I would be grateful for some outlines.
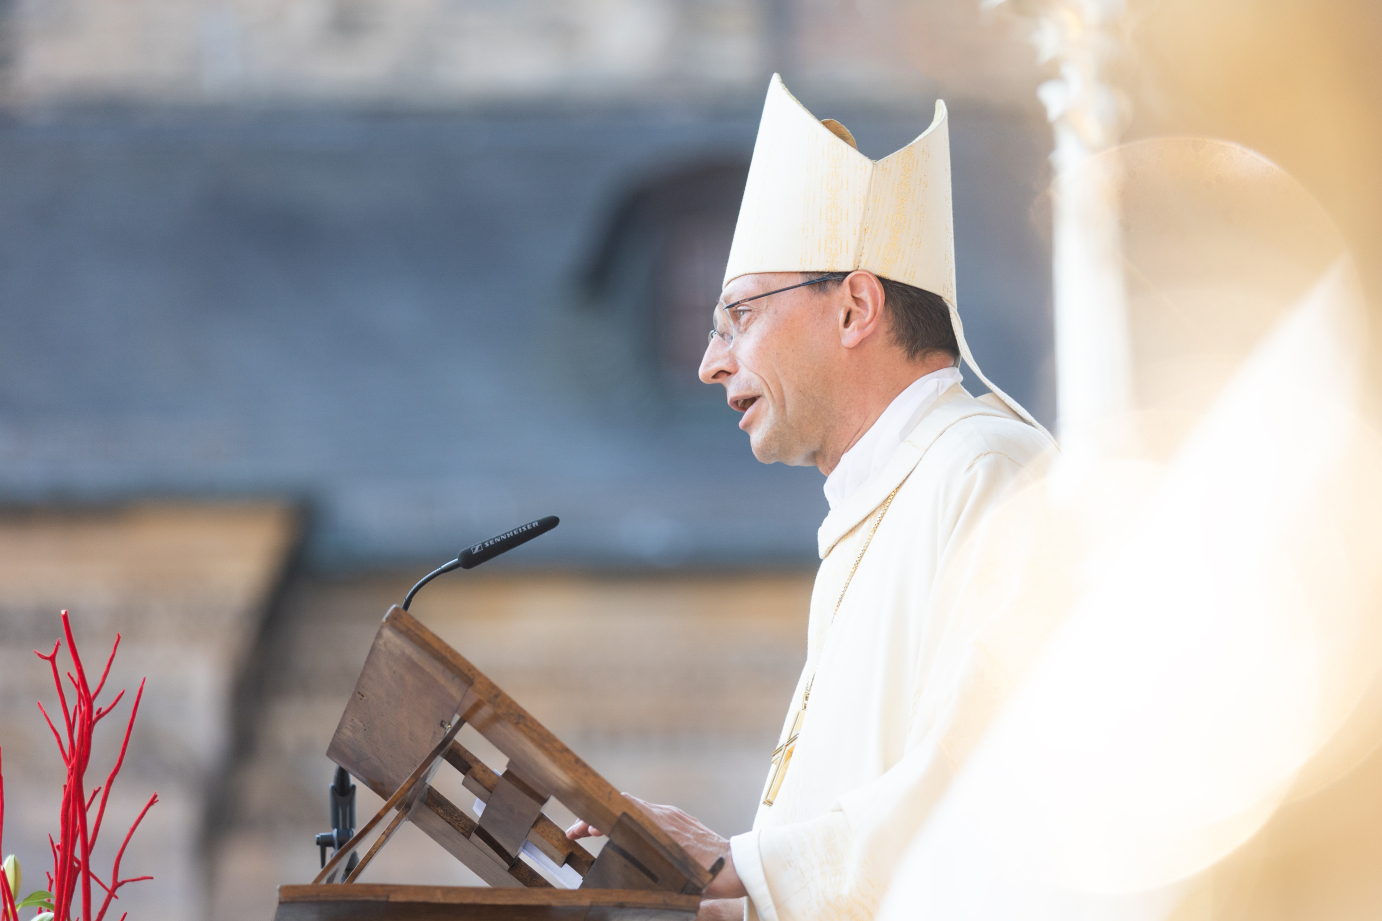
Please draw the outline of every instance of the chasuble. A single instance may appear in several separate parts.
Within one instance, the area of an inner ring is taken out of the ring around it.
[[[982,529],[991,510],[1043,471],[1054,446],[1047,435],[991,397],[974,399],[957,384],[946,389],[881,469],[832,509],[818,533],[821,562],[811,599],[807,660],[790,705],[772,765],[752,831],[731,839],[735,865],[749,893],[747,917],[774,921],[869,918],[877,911],[899,857],[956,772],[949,741],[969,733],[967,701],[979,700],[975,718],[985,711],[984,669],[970,668],[983,626],[965,615],[963,603],[934,603],[943,573]]]

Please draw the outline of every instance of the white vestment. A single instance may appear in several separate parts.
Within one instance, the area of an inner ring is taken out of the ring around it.
[[[749,893],[748,917],[776,921],[873,917],[886,890],[896,862],[953,776],[952,739],[964,748],[973,729],[955,709],[958,699],[983,699],[983,689],[969,686],[984,669],[966,665],[976,654],[976,625],[966,620],[961,606],[933,604],[940,574],[981,527],[988,513],[1043,466],[1054,446],[1046,435],[990,398],[974,399],[956,384],[940,396],[878,471],[834,507],[818,531],[820,566],[811,598],[807,661],[791,700],[780,741],[785,743],[807,684],[815,675],[804,720],[784,782],[772,806],[760,806],[751,832],[731,839],[734,864]],[[878,509],[896,487],[897,493],[859,566],[832,624],[832,614]]]
[[[824,484],[824,491],[831,510],[839,505],[883,467],[939,397],[952,386],[962,382],[963,376],[958,367],[946,367],[920,377],[898,394],[860,439],[846,451]]]

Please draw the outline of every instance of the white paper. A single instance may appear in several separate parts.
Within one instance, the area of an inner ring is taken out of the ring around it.
[[[579,889],[583,880],[581,876],[574,868],[563,865],[559,866],[529,841],[523,840],[520,853],[527,856],[536,865],[550,874],[561,888],[570,889]],[[477,798],[474,804],[474,810],[477,816],[481,815],[485,808],[485,802]]]

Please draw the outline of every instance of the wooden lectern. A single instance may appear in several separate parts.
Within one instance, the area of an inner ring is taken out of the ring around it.
[[[477,669],[402,608],[395,606],[385,616],[328,750],[328,756],[387,802],[331,860],[311,885],[282,885],[275,921],[412,921],[416,919],[569,919],[573,921],[668,921],[694,918],[703,891],[720,867],[702,868],[645,815]],[[494,888],[413,886],[355,883],[356,879],[403,821],[411,821]],[[605,831],[609,838],[597,857],[572,840],[541,809],[553,797],[582,819]],[[429,785],[444,762],[462,774],[464,787],[485,804],[476,821]],[[467,723],[509,759],[500,775],[454,740]],[[354,870],[339,883],[323,883],[343,868],[340,862],[392,813],[392,817]],[[557,888],[528,861],[541,864],[579,888]]]

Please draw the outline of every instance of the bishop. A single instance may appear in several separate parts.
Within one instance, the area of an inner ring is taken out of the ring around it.
[[[1042,470],[1055,445],[1035,419],[982,373],[965,340],[956,297],[947,111],[939,101],[931,125],[906,147],[876,162],[862,154],[844,125],[812,115],[774,75],[770,85],[713,325],[699,373],[705,383],[722,385],[758,460],[819,467],[830,509],[817,534],[821,562],[811,599],[806,660],[786,713],[752,829],[726,840],[674,806],[645,805],[670,836],[706,864],[725,856],[726,866],[706,891],[701,916],[791,921],[872,917],[898,859],[955,774],[957,753],[982,719],[988,676],[978,638],[983,632],[960,604],[936,601],[942,583],[966,580],[956,561],[1003,501]],[[976,399],[962,384],[962,360],[989,392]],[[594,831],[580,822],[567,833],[577,838]]]

